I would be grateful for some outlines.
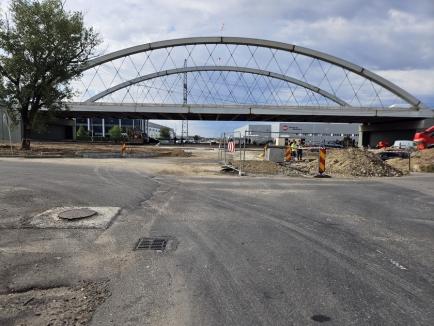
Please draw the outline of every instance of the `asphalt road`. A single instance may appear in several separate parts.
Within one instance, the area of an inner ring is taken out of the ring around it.
[[[273,177],[269,178],[228,176],[190,177],[148,175],[145,168],[107,165],[102,161],[95,161],[92,166],[64,161],[60,164],[39,161],[1,159],[0,164],[0,292],[75,283],[81,280],[109,279],[112,294],[93,316],[92,325],[318,325],[432,325],[434,318],[434,175],[422,174],[402,178],[374,179],[317,179]],[[108,229],[34,229],[25,224],[32,216],[46,209],[68,205],[91,206],[119,206],[123,209]],[[154,235],[172,236],[170,250],[164,253],[132,250],[139,238]]]

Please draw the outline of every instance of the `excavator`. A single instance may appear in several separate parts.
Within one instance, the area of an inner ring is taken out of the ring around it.
[[[434,126],[432,126],[421,132],[417,132],[415,133],[413,141],[417,144],[417,149],[422,150],[428,148],[434,148]]]

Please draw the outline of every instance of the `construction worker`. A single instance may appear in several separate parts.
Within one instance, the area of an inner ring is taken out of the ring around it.
[[[297,144],[295,140],[293,141],[292,142],[290,146],[291,148],[291,155],[295,160],[297,153]]]
[[[303,153],[302,144],[301,140],[300,139],[297,145],[297,159],[298,161],[302,160]]]

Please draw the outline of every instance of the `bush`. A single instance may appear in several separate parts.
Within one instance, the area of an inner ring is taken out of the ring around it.
[[[170,129],[166,127],[162,127],[160,130],[160,139],[170,139]]]
[[[121,140],[122,136],[122,134],[121,130],[119,126],[116,125],[112,127],[108,132],[109,135],[111,140],[116,141],[117,141]]]
[[[82,126],[80,126],[76,133],[76,139],[79,140],[88,140],[89,138],[89,134],[87,130]]]
[[[78,130],[77,131],[76,136],[79,137],[84,137],[88,136],[88,131],[83,127],[85,126],[80,126]]]

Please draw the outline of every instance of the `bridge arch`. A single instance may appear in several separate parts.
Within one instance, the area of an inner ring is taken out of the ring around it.
[[[302,82],[298,86],[317,85],[312,87],[321,91],[317,93],[323,96],[329,94],[333,96],[328,99],[334,98],[339,100],[334,102],[341,106],[343,102],[350,105],[346,99],[339,94],[338,89],[332,87],[327,74],[331,75],[327,69],[322,69],[322,64],[326,63],[334,67],[340,67],[344,72],[343,76],[348,79],[351,85],[350,89],[354,94],[353,99],[356,97],[362,107],[358,97],[358,86],[351,83],[348,77],[353,74],[361,78],[363,82],[370,81],[375,94],[379,98],[379,93],[384,89],[403,101],[404,105],[416,110],[426,108],[421,101],[398,86],[369,70],[358,65],[323,52],[291,44],[259,39],[235,37],[193,37],[148,43],[113,52],[88,61],[83,67],[83,73],[92,69],[97,70],[101,67],[119,60],[128,61],[125,59],[138,54],[149,53],[160,50],[165,50],[169,58],[174,48],[204,46],[212,58],[212,53],[217,47],[222,45],[226,46],[245,47],[250,51],[251,57],[248,61],[256,62],[256,48],[269,49],[274,57],[275,51],[290,53],[299,69],[302,78],[270,69],[264,69],[258,65],[257,70],[268,71],[272,74],[283,75]],[[299,67],[298,58],[308,58],[318,61],[324,75],[320,82],[326,80],[330,86],[329,90],[310,80],[305,76],[310,67],[305,70]],[[155,67],[146,74],[136,74],[135,78],[125,78],[122,83],[127,82],[143,75],[184,68],[179,64],[175,64],[170,67],[166,66],[162,69]],[[87,98],[91,98],[121,83],[113,83],[102,89],[92,91],[87,94]],[[240,68],[253,68],[242,66],[234,62],[233,66]],[[192,50],[188,50],[186,56],[192,59]],[[214,66],[222,66],[215,63],[213,58]],[[386,107],[380,99],[381,106]],[[210,49],[211,44],[216,47]]]
[[[132,79],[116,85],[105,90],[93,96],[84,102],[94,102],[108,95],[124,88],[147,80],[175,74],[203,71],[232,71],[260,75],[284,81],[306,88],[327,98],[341,106],[350,106],[347,102],[324,90],[313,85],[292,77],[263,70],[244,67],[224,66],[198,66],[194,67],[185,67],[172,69],[149,74]]]

